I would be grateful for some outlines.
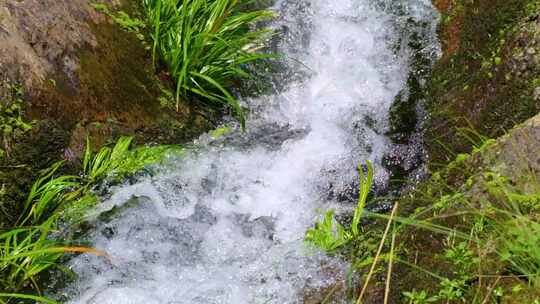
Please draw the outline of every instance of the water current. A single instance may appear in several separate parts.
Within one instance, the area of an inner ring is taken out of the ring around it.
[[[204,134],[180,157],[172,158],[152,176],[143,177],[133,183],[113,187],[96,212],[103,212],[115,207],[114,213],[96,218],[87,238],[96,247],[107,252],[111,258],[83,254],[71,260],[68,265],[77,273],[78,279],[60,292],[70,298],[71,303],[121,304],[184,303],[200,304],[221,303],[304,303],[307,294],[321,292],[346,279],[349,266],[346,262],[306,247],[303,240],[306,231],[317,219],[319,209],[338,208],[344,204],[335,195],[355,181],[357,164],[369,158],[375,165],[375,181],[384,188],[390,173],[382,166],[383,156],[394,147],[385,134],[389,128],[389,110],[395,98],[404,87],[411,68],[412,51],[407,43],[407,34],[415,30],[434,33],[437,16],[428,0],[284,0],[272,5],[279,16],[271,25],[277,32],[276,51],[282,54],[283,70],[275,78],[274,93],[242,100],[250,110],[246,133],[233,126],[231,133],[216,139]],[[437,53],[433,41],[426,41],[423,52]],[[419,24],[424,24],[423,28],[409,29]]]

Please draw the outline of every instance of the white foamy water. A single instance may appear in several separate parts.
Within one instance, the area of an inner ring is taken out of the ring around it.
[[[354,0],[279,1],[274,7],[281,15],[273,25],[281,34],[279,48],[288,67],[279,80],[275,94],[244,101],[251,111],[246,133],[235,131],[220,140],[204,136],[180,159],[173,161],[156,176],[144,178],[135,184],[111,189],[112,196],[101,205],[100,211],[116,206],[121,209],[109,218],[96,220],[96,228],[88,235],[94,246],[107,252],[111,259],[82,254],[71,261],[70,266],[79,276],[77,281],[62,291],[74,303],[118,304],[125,303],[235,303],[302,303],[304,294],[326,289],[336,282],[343,281],[348,267],[346,263],[306,249],[302,237],[317,217],[316,208],[328,208],[335,204],[328,193],[352,182],[357,164],[368,158],[376,164],[376,180],[383,185],[389,175],[381,166],[381,158],[391,145],[384,134],[388,127],[388,110],[394,98],[403,87],[409,70],[406,47],[395,48],[399,38],[395,16],[385,11],[384,1]],[[417,19],[434,17],[428,0],[404,0],[405,15]]]

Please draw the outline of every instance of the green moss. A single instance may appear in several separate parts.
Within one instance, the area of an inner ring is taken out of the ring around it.
[[[12,226],[23,210],[21,202],[25,200],[28,190],[42,168],[46,168],[59,159],[63,157],[64,148],[69,140],[69,133],[64,130],[56,124],[50,121],[37,121],[30,132],[16,141],[11,150],[10,156],[0,161],[0,204],[0,229]]]
[[[3,145],[0,149],[0,158],[8,157],[11,149],[12,142],[26,133],[32,128],[31,122],[27,122],[24,117],[24,111],[23,88],[19,85],[18,85],[8,83],[4,85],[7,87],[7,94],[4,96],[0,95],[0,135]],[[1,88],[5,83],[0,83]]]
[[[157,99],[161,92],[158,81],[154,76],[153,68],[150,63],[147,51],[142,46],[139,40],[131,34],[124,32],[117,26],[113,24],[94,25],[94,32],[98,38],[98,42],[102,47],[95,50],[83,49],[80,54],[80,62],[79,78],[82,83],[86,84],[95,99],[99,101],[98,108],[107,108],[114,111],[130,111],[134,108],[142,109],[150,115],[154,112],[159,112],[159,103]]]
[[[532,11],[537,10],[537,0],[484,0],[470,1],[458,0],[452,11],[448,12],[440,29],[446,53],[434,68],[432,78],[428,86],[428,108],[431,118],[427,125],[427,139],[433,161],[445,163],[452,159],[439,143],[444,142],[457,153],[470,151],[472,145],[459,135],[457,130],[461,127],[473,127],[481,133],[491,137],[497,137],[518,123],[530,118],[540,110],[540,103],[534,99],[534,80],[540,76],[540,67],[534,67],[524,74],[519,70],[523,63],[515,55],[516,50],[523,51],[523,40],[535,38],[525,29]]]

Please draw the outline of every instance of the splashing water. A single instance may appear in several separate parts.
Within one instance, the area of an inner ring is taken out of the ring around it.
[[[115,214],[97,219],[90,237],[95,247],[107,252],[112,259],[81,255],[71,261],[70,266],[78,275],[77,281],[63,290],[73,303],[235,303],[302,303],[305,292],[321,290],[345,279],[346,263],[306,249],[303,243],[304,232],[315,221],[317,208],[328,208],[334,203],[329,192],[352,182],[358,162],[369,159],[376,164],[376,179],[381,185],[386,182],[388,173],[381,167],[381,158],[391,145],[384,133],[388,127],[388,110],[394,98],[403,87],[409,71],[406,46],[393,50],[400,37],[395,15],[391,14],[385,1],[351,0],[290,0],[277,2],[274,8],[281,14],[273,26],[281,33],[278,51],[285,55],[286,68],[276,84],[278,93],[244,101],[251,110],[247,133],[236,131],[217,140],[205,135],[180,159],[173,161],[154,177],[146,177],[135,184],[111,188],[111,197],[100,205],[98,213],[117,206]],[[434,13],[427,0],[403,0],[406,18],[435,20]]]

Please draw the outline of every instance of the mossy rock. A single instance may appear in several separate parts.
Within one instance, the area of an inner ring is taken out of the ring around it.
[[[446,163],[454,157],[446,152],[448,148],[458,153],[471,151],[472,145],[462,133],[462,128],[469,128],[489,137],[497,137],[540,111],[540,98],[538,91],[540,72],[540,24],[538,17],[540,7],[537,0],[479,0],[475,1],[453,0],[436,0],[435,5],[442,10],[443,21],[439,29],[444,51],[443,56],[434,68],[431,81],[428,85],[428,97],[427,108],[430,118],[426,125],[426,140],[433,163]]]
[[[69,162],[81,156],[88,135],[96,148],[115,141],[120,135],[134,135],[136,144],[178,144],[191,140],[203,132],[212,128],[220,114],[192,103],[181,103],[177,110],[163,106],[162,100],[171,96],[172,82],[166,73],[154,67],[151,53],[141,36],[125,30],[107,15],[95,9],[88,0],[64,0],[49,2],[8,0],[0,3],[0,81],[20,85],[24,90],[24,120],[37,122],[30,134],[13,140],[12,154],[4,160],[0,169],[0,184],[3,188],[0,209],[0,228],[15,221],[28,189],[40,170],[49,166],[52,162],[63,159]],[[124,11],[133,16],[139,14],[140,2],[133,0],[101,0],[113,11]]]

